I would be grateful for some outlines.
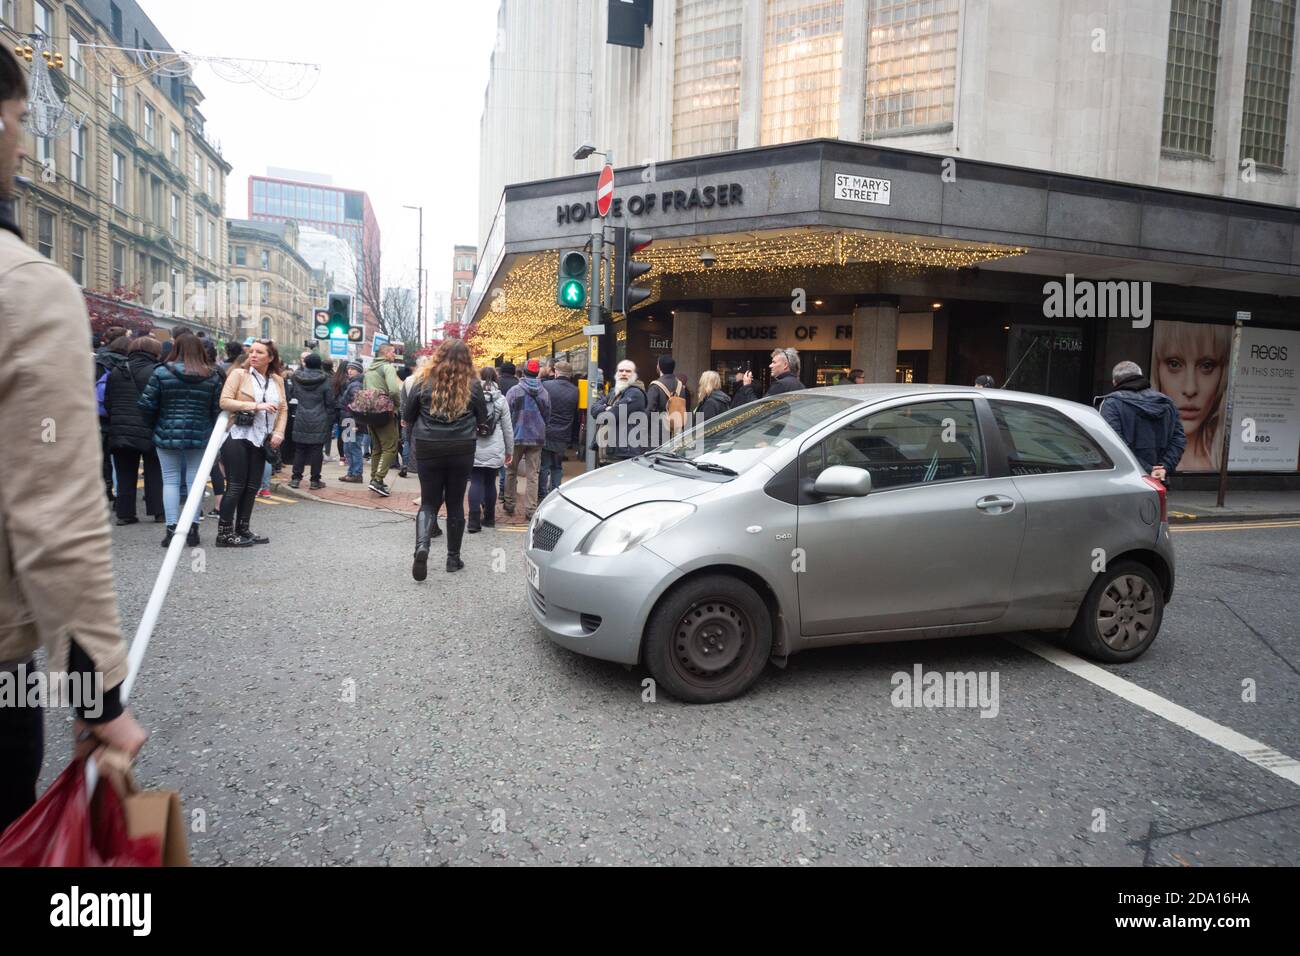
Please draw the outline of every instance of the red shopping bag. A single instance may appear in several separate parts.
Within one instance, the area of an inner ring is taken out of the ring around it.
[[[98,867],[103,866],[159,866],[162,861],[162,846],[158,836],[130,837],[122,802],[112,784],[102,777],[98,782],[92,799],[87,796],[85,759],[74,759],[33,806],[0,835],[0,866]]]

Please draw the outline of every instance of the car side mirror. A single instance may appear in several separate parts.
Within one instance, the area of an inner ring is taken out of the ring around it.
[[[861,468],[842,465],[834,465],[826,468],[819,474],[814,483],[813,490],[816,494],[829,497],[862,497],[870,493],[872,485],[870,472]]]

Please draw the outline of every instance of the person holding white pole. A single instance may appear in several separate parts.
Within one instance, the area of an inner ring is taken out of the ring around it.
[[[6,436],[5,454],[0,456],[0,669],[15,675],[31,667],[38,646],[46,648],[46,668],[82,678],[77,728],[91,738],[87,745],[105,743],[134,757],[146,739],[145,731],[124,706],[120,688],[127,675],[127,647],[121,633],[111,565],[109,515],[104,505],[99,429],[90,353],[67,345],[85,339],[90,322],[81,290],[65,271],[27,245],[12,218],[13,182],[23,150],[27,92],[25,77],[8,48],[0,49],[0,353],[6,357],[6,374],[0,386],[0,433]],[[44,751],[43,707],[0,706],[0,832],[33,804]]]

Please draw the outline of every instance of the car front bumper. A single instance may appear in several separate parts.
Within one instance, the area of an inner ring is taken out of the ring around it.
[[[584,655],[625,664],[637,664],[646,620],[660,596],[682,575],[673,565],[641,546],[613,557],[596,557],[577,554],[575,549],[600,520],[556,493],[538,509],[526,543],[525,555],[537,567],[538,587],[526,580],[527,602],[540,628],[554,643]],[[551,550],[534,546],[534,532],[545,521],[562,530]]]

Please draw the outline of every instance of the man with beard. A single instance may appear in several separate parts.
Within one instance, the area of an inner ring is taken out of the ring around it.
[[[648,400],[644,385],[637,377],[637,369],[633,362],[624,359],[617,366],[612,396],[598,396],[592,409],[599,429],[604,425],[607,433],[604,442],[609,457],[615,461],[624,461],[642,455],[648,450],[649,432]]]

